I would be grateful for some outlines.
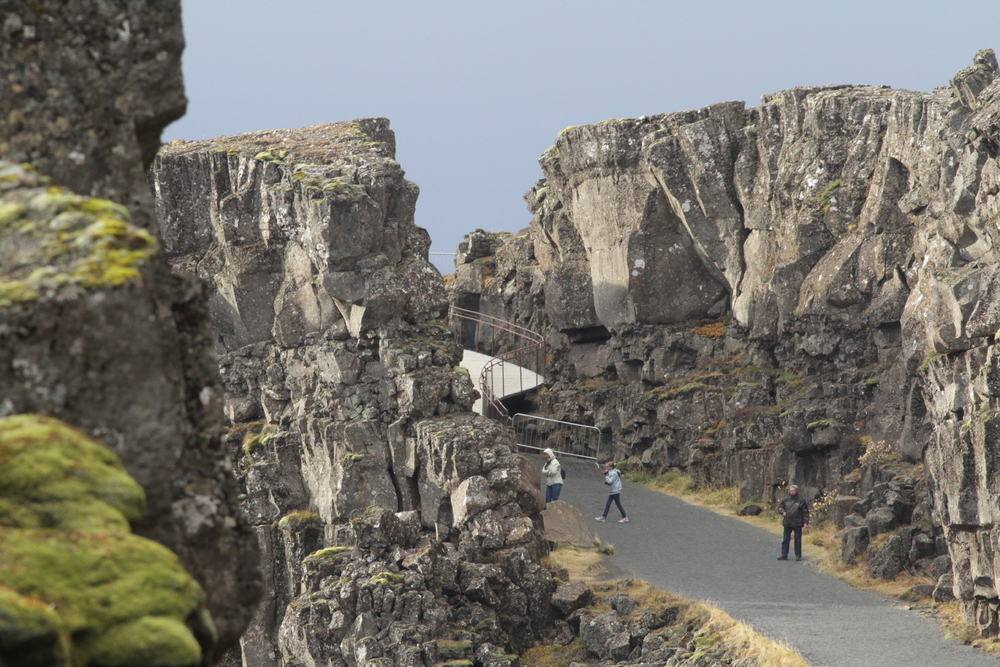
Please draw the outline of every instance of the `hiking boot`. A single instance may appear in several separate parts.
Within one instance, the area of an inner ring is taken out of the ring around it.
[[[786,561],[788,560],[788,557],[786,556],[779,556],[777,559],[777,560]]]
[[[801,561],[802,560],[802,556],[798,556],[794,559],[797,561]]]
[[[624,517],[619,520],[619,523],[624,523],[629,522],[629,519],[626,517]]]
[[[596,521],[603,522],[605,521],[605,517],[601,516],[595,518]]]

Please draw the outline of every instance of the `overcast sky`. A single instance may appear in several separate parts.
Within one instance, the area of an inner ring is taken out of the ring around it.
[[[944,84],[982,48],[1000,48],[1000,0],[908,0],[764,1],[742,0],[490,1],[183,0],[185,35],[184,72],[189,103],[187,115],[166,129],[163,140],[204,138],[258,130],[294,127],[372,116],[387,116],[396,134],[398,162],[421,190],[415,220],[432,234],[432,252],[453,252],[464,233],[477,229],[517,231],[531,221],[521,197],[541,175],[536,159],[566,126],[701,107],[720,101],[743,100],[754,107],[762,94],[794,86],[838,83],[873,84],[927,91]],[[451,270],[450,258],[434,258],[443,273]]]

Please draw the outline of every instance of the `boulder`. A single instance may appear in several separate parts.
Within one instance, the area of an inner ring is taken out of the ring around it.
[[[589,652],[600,659],[606,659],[610,657],[610,650],[614,649],[619,656],[623,651],[625,655],[615,659],[623,659],[628,656],[628,652],[624,652],[622,637],[625,639],[624,644],[628,643],[628,633],[618,619],[617,613],[613,611],[593,616],[587,616],[581,617],[579,628],[579,636]]]
[[[893,511],[886,507],[880,507],[869,513],[865,517],[870,537],[891,531],[898,527],[899,523],[898,519]]]
[[[622,616],[627,616],[638,608],[638,603],[630,597],[623,593],[616,593],[608,598],[608,604],[617,612]]]
[[[557,587],[552,597],[552,605],[556,607],[565,617],[578,609],[588,606],[594,599],[589,587],[583,582],[577,581],[563,584]]]
[[[850,564],[857,562],[858,558],[864,554],[868,547],[869,543],[869,529],[865,526],[859,526],[855,527],[847,527],[842,532],[842,548],[840,557],[842,562]]]
[[[932,593],[932,597],[935,602],[942,603],[952,602],[956,599],[952,574],[943,574],[939,577]]]
[[[546,504],[541,514],[544,523],[546,539],[553,543],[565,542],[580,548],[592,548],[594,544],[594,536],[582,514],[577,508],[563,501],[552,501]]]

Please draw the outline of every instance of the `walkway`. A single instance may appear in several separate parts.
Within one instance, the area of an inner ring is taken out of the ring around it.
[[[617,510],[613,505],[607,524],[593,521],[601,513],[607,495],[602,475],[592,463],[564,458],[560,459],[568,474],[561,498],[581,509],[594,533],[616,551],[608,560],[630,575],[687,598],[708,602],[771,637],[781,639],[795,647],[813,667],[999,667],[1000,662],[957,642],[943,639],[936,622],[904,609],[904,603],[854,589],[834,578],[824,575],[805,562],[778,562],[780,538],[763,530],[637,485],[626,483],[621,497],[631,523],[619,524]],[[803,554],[809,558],[807,538]]]
[[[490,388],[500,400],[527,392],[540,386],[544,383],[544,379],[541,375],[508,362],[496,366],[491,378]],[[463,357],[460,366],[468,370],[478,391],[483,367],[495,357],[464,349]],[[481,397],[473,404],[473,411],[479,414],[483,414]]]

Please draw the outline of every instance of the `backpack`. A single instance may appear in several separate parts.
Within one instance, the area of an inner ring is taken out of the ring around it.
[[[561,468],[561,477],[564,481],[566,478],[566,470],[563,468]]]

